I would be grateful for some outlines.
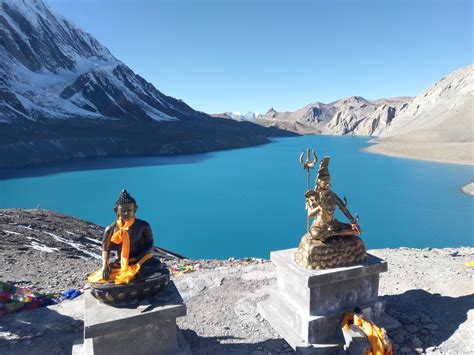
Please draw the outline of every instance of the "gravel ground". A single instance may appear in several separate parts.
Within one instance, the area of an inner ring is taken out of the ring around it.
[[[474,326],[474,268],[466,266],[465,262],[474,261],[474,248],[442,249],[414,249],[401,248],[369,251],[388,261],[389,271],[381,275],[380,294],[387,304],[387,312],[402,323],[402,327],[390,332],[396,353],[414,354],[422,352],[450,354],[470,354],[474,348],[474,338],[471,333]],[[193,263],[207,266],[199,271],[175,275],[174,280],[187,305],[189,315],[178,319],[178,323],[194,354],[251,354],[258,355],[291,353],[292,349],[257,312],[255,304],[267,298],[275,282],[273,264],[264,260],[253,260],[253,265],[244,265],[237,260],[200,260]],[[49,240],[42,239],[43,231],[64,237],[69,231],[85,238],[89,226],[92,239],[100,236],[102,228],[89,223],[47,211],[0,210],[0,236],[3,245],[0,251],[0,262],[7,267],[0,274],[0,280],[20,280],[19,285],[28,285],[47,290],[82,286],[85,274],[98,267],[99,261],[90,256],[74,260],[79,266],[71,266],[71,258],[67,256],[68,249],[71,255],[78,254],[64,245],[64,253],[49,253],[24,247],[18,242],[22,237],[12,232],[20,233],[22,224],[35,230],[36,238],[46,247],[54,247]],[[0,354],[69,354],[74,340],[81,338],[83,327],[83,304],[81,298],[73,301],[68,301],[41,309],[0,317]],[[76,247],[93,249],[93,242],[84,238]],[[170,266],[179,261],[175,257],[163,257]],[[47,226],[53,228],[53,232],[42,229],[43,222],[47,222]],[[71,270],[64,274],[58,272],[66,265]],[[41,218],[34,220],[37,225],[32,225],[31,218]],[[32,241],[26,237],[23,242]]]

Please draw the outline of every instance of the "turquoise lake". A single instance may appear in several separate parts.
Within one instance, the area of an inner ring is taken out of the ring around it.
[[[39,206],[69,214],[104,226],[114,221],[113,205],[122,188],[126,188],[139,203],[137,217],[146,220],[153,226],[155,244],[192,258],[220,258],[253,256],[268,257],[270,251],[297,246],[306,228],[305,210],[306,172],[298,162],[302,148],[314,148],[318,156],[331,155],[330,168],[333,189],[341,198],[348,197],[348,207],[352,214],[359,213],[362,236],[368,249],[390,247],[453,247],[474,245],[474,199],[462,193],[459,188],[470,181],[474,174],[473,167],[392,158],[360,152],[368,143],[365,137],[304,136],[304,137],[275,139],[271,144],[249,148],[175,157],[149,157],[93,159],[27,168],[0,171],[0,208],[33,208]],[[317,169],[312,173],[311,180],[313,185]],[[340,220],[345,221],[341,214],[337,214]]]

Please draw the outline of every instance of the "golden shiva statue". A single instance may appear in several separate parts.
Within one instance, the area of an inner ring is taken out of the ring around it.
[[[316,180],[316,185],[314,189],[309,189],[305,194],[306,201],[305,205],[308,219],[314,218],[308,232],[303,236],[295,256],[295,262],[308,269],[323,269],[355,265],[366,261],[367,256],[363,241],[357,236],[361,231],[356,219],[351,215],[346,206],[347,200],[343,201],[330,189],[330,177],[328,167],[330,157],[324,157],[321,162]],[[308,172],[308,182],[311,167],[316,163],[317,158],[313,150],[314,161],[309,161],[309,149],[308,152],[308,160],[303,162],[303,153],[300,159],[304,167]],[[341,222],[333,217],[337,206],[349,220],[351,224]]]
[[[152,296],[161,290],[169,281],[169,272],[166,267],[153,253],[153,236],[150,225],[145,221],[134,217],[138,207],[134,198],[124,189],[121,193],[115,204],[114,210],[118,219],[106,228],[103,235],[102,252],[102,268],[88,276],[88,280],[92,288],[92,294],[97,298],[105,302],[113,303],[128,302]],[[111,260],[111,251],[117,252],[117,260]]]

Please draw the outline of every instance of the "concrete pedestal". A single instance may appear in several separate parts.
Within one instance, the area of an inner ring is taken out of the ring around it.
[[[104,304],[98,301],[91,295],[90,291],[86,291],[85,298],[84,337],[84,343],[76,345],[73,349],[73,353],[101,355],[112,354],[117,355],[124,354],[184,354],[188,353],[187,347],[184,341],[177,333],[176,318],[186,315],[186,307],[172,280],[161,294],[149,302],[145,309],[137,308],[138,304],[129,306],[117,307]]]
[[[356,307],[360,307],[367,318],[377,323],[387,320],[384,311],[384,304],[378,297],[379,273],[387,271],[387,262],[369,254],[367,262],[361,265],[324,270],[308,270],[294,263],[294,255],[297,249],[288,249],[271,253],[271,261],[276,266],[277,286],[271,294],[269,300],[258,305],[260,312],[290,345],[294,349],[301,352],[328,354],[338,353],[343,347],[345,343],[341,327],[341,323],[344,312],[351,311]]]

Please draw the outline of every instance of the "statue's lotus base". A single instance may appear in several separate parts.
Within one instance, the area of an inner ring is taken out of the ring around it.
[[[367,260],[367,253],[363,242],[361,238],[355,236],[331,237],[324,241],[319,240],[312,238],[308,232],[302,238],[298,248],[295,253],[294,258],[296,263],[307,269],[316,270],[344,267],[361,264]]]
[[[369,254],[365,264],[326,270],[308,270],[295,263],[294,256],[296,249],[289,249],[271,253],[271,261],[276,266],[277,285],[272,291],[268,300],[258,305],[259,312],[279,333],[289,344],[293,349],[301,352],[319,354],[334,354],[343,349],[345,342],[341,326],[344,311],[353,311],[355,307],[360,307],[367,318],[379,325],[387,327],[388,316],[384,314],[384,302],[378,298],[379,273],[387,271],[387,262]],[[390,325],[396,326],[396,321]]]
[[[154,300],[149,300],[149,304],[137,308],[138,304],[119,307],[115,307],[103,303],[94,298],[88,290],[85,294],[84,339],[83,344],[74,345],[73,354],[115,355],[128,354],[189,354],[189,349],[180,335],[176,325],[176,318],[186,315],[186,307],[180,295],[173,282],[170,282],[163,291]]]
[[[151,298],[160,293],[170,281],[169,271],[166,266],[157,259],[153,259],[143,265],[141,271],[134,280],[128,284],[123,284],[117,285],[113,283],[90,283],[91,287],[91,294],[100,301],[106,303],[113,305],[130,304],[144,299]]]

